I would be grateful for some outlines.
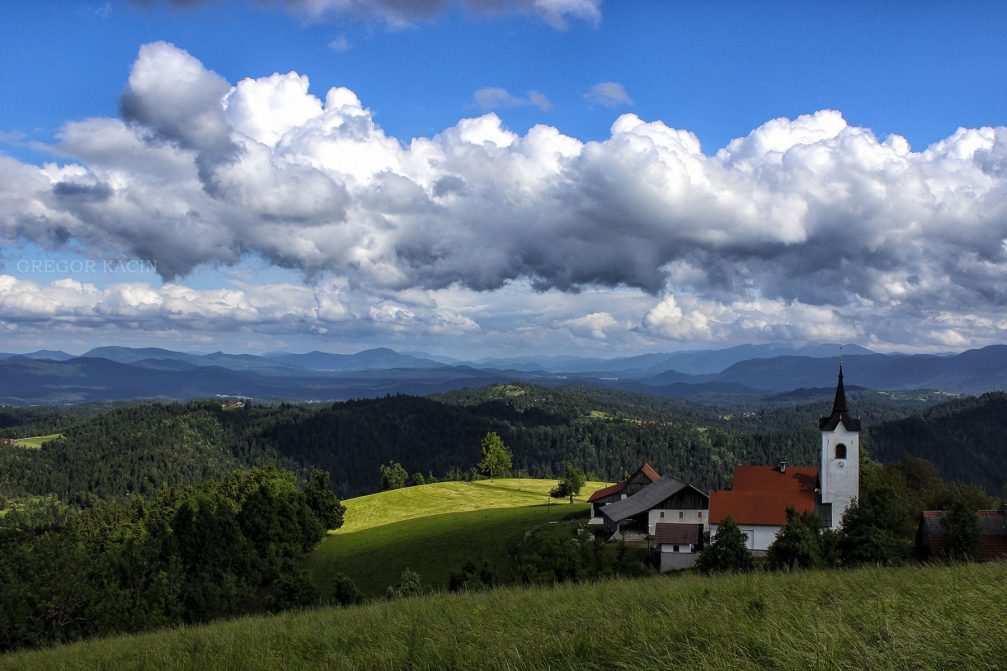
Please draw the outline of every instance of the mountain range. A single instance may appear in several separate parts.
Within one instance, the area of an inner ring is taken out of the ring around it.
[[[743,345],[726,349],[647,354],[609,359],[567,356],[482,359],[470,362],[413,352],[405,353],[386,348],[369,349],[353,354],[271,352],[263,355],[214,353],[196,354],[157,348],[99,347],[78,356],[46,350],[24,354],[0,354],[0,403],[17,405],[153,398],[177,399],[219,396],[237,396],[271,400],[326,401],[400,393],[423,394],[511,381],[525,381],[553,387],[578,382],[662,396],[692,398],[777,394],[797,389],[831,387],[842,356],[849,384],[882,390],[934,389],[955,393],[976,393],[1007,388],[1007,346],[999,345],[947,355],[879,354],[855,345],[822,344],[796,348],[783,345]]]

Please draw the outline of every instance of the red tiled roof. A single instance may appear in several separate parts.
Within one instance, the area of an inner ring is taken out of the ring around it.
[[[674,544],[683,545],[688,544],[697,545],[702,542],[703,532],[703,524],[659,523],[655,524],[655,544],[659,545],[664,544]]]
[[[647,477],[652,481],[657,481],[661,477],[657,471],[648,463],[645,462],[639,470]]]
[[[621,492],[626,485],[626,481],[624,481],[598,490],[589,497],[588,502],[593,502],[611,495]],[[630,476],[630,480],[637,473],[641,472],[652,482],[659,480],[661,476],[658,473],[649,463],[644,463],[637,472]]]
[[[589,497],[588,502],[593,502],[600,499],[619,492],[625,487],[625,482],[621,482],[598,490],[596,491]]]
[[[781,473],[778,467],[740,465],[736,467],[732,490],[712,491],[710,495],[710,523],[719,525],[728,515],[738,524],[770,525],[781,526],[786,523],[786,508],[793,507],[798,513],[815,511],[818,469],[808,467],[788,467]]]

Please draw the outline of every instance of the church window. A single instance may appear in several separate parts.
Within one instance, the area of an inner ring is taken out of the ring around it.
[[[845,444],[840,443],[835,446],[835,459],[847,459],[847,448]]]

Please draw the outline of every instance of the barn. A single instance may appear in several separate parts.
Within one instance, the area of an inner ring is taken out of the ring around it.
[[[638,492],[645,487],[660,479],[659,473],[648,463],[643,463],[641,467],[625,480],[594,492],[588,500],[591,506],[590,526],[601,526],[604,522],[601,513],[601,508],[607,505],[621,500]]]
[[[626,498],[604,506],[600,511],[605,529],[615,537],[630,538],[642,538],[654,535],[656,523],[662,522],[706,524],[709,510],[709,499],[708,495],[689,484],[674,477],[666,475]]]

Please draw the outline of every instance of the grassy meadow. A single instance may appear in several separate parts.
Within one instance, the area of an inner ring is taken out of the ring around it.
[[[469,559],[480,563],[486,559],[498,574],[506,570],[506,548],[510,541],[541,525],[552,524],[572,533],[572,524],[563,522],[569,515],[584,515],[588,507],[584,499],[606,483],[589,483],[575,503],[548,498],[548,492],[555,484],[554,480],[518,479],[497,479],[473,482],[444,482],[383,492],[345,501],[347,512],[344,526],[331,534],[317,547],[308,559],[308,571],[327,597],[334,573],[343,573],[351,577],[366,597],[382,596],[387,586],[397,582],[406,567],[419,573],[427,584],[438,589],[446,589],[451,571],[458,571]]]
[[[710,578],[691,575],[610,581],[541,589],[508,588],[478,593],[433,595],[399,601],[377,601],[357,607],[320,609],[78,643],[47,650],[0,657],[0,669],[160,669],[173,670],[342,669],[522,669],[585,670],[650,668],[819,670],[848,669],[895,670],[1002,669],[1007,652],[1007,563],[742,575]]]
[[[347,509],[344,524],[334,535],[346,534],[378,526],[426,516],[498,508],[524,507],[558,501],[549,497],[549,492],[556,484],[556,480],[521,478],[499,478],[469,482],[444,482],[404,488],[367,495],[343,501]],[[610,483],[587,482],[576,501],[586,501],[591,494]]]
[[[11,442],[14,446],[30,448],[36,449],[49,442],[63,437],[63,434],[58,433],[46,435],[15,439]]]
[[[468,559],[480,563],[485,559],[498,574],[505,570],[507,562],[506,551],[509,541],[521,537],[527,530],[546,524],[555,524],[572,534],[571,522],[561,522],[571,514],[586,514],[587,504],[564,502],[512,508],[499,508],[433,515],[329,536],[308,557],[308,570],[325,597],[330,593],[333,573],[343,573],[351,577],[365,597],[383,596],[387,586],[396,583],[406,567],[418,572],[425,583],[436,589],[446,589],[451,571],[459,571]]]

